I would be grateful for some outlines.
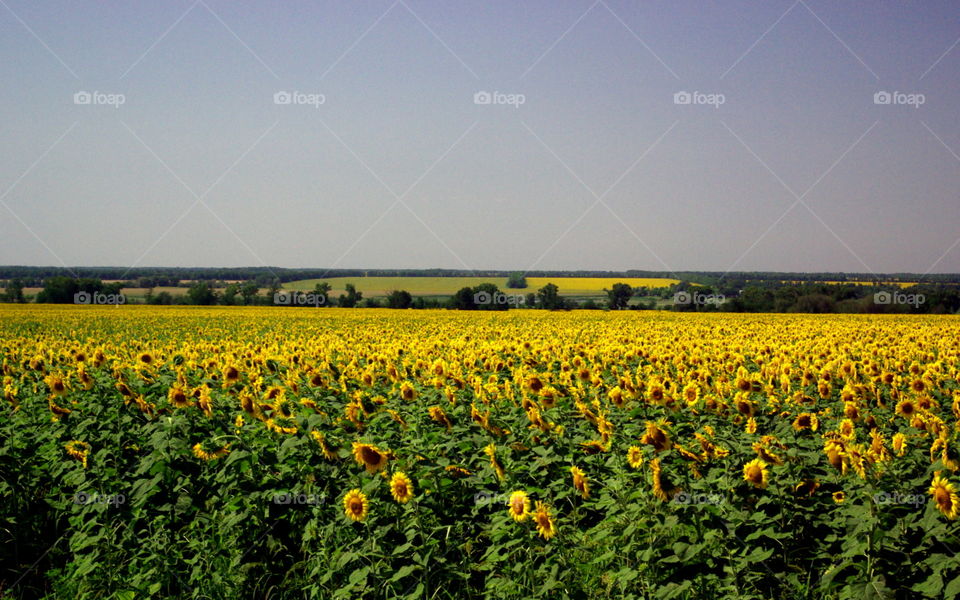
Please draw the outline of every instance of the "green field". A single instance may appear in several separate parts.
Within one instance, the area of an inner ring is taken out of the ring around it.
[[[382,297],[394,290],[405,290],[416,296],[451,296],[463,287],[472,287],[485,283],[494,283],[502,290],[506,291],[507,278],[496,277],[347,277],[345,278],[311,279],[288,282],[283,287],[290,290],[311,290],[319,283],[323,281],[330,283],[333,288],[331,295],[336,296],[344,292],[347,283],[351,283],[366,297]],[[605,295],[602,289],[611,287],[614,283],[623,282],[635,287],[643,286],[652,287],[668,287],[679,280],[660,278],[590,278],[560,277],[546,278],[528,277],[526,289],[510,291],[524,294],[534,292],[548,283],[553,283],[559,287],[561,294],[588,297],[600,297]]]

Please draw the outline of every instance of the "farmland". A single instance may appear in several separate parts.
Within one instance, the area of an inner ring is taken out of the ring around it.
[[[367,297],[382,297],[394,290],[405,290],[414,295],[423,296],[451,296],[463,287],[474,287],[483,283],[494,283],[502,289],[506,288],[507,278],[471,277],[347,277],[343,278],[315,279],[295,281],[283,285],[285,289],[310,291],[317,284],[325,281],[331,284],[333,296],[342,293],[347,283],[351,283]],[[648,287],[653,288],[668,287],[680,280],[664,278],[599,278],[577,277],[527,277],[527,288],[510,291],[514,293],[527,293],[534,292],[548,283],[552,283],[558,286],[564,294],[586,297],[601,297],[605,295],[604,288],[610,288],[615,283],[625,283],[633,287]]]
[[[0,588],[7,597],[378,598],[953,598],[960,595],[960,497],[960,321],[950,315],[753,315],[650,312],[444,311],[3,305],[0,316],[4,400],[0,420]]]

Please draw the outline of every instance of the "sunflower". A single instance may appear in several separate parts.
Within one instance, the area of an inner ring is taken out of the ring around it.
[[[77,440],[67,442],[64,446],[67,454],[73,458],[82,462],[84,468],[87,468],[87,461],[91,446],[85,442]]]
[[[896,406],[895,413],[907,419],[911,419],[917,414],[917,408],[914,402],[908,399],[901,400]]]
[[[662,422],[657,424],[647,421],[645,434],[641,438],[640,443],[653,446],[655,451],[659,452],[671,449],[672,444],[668,434],[661,426],[665,426],[667,424]]]
[[[414,497],[414,492],[413,484],[409,477],[402,472],[398,471],[393,474],[390,481],[390,488],[393,498],[399,503],[404,504]]]
[[[769,475],[766,464],[762,459],[753,459],[744,466],[743,471],[743,479],[753,485],[757,488],[762,489],[766,488],[769,482]]]
[[[462,477],[471,476],[472,472],[462,467],[455,465],[447,465],[444,470],[455,477]]]
[[[177,408],[184,408],[192,406],[192,401],[184,390],[180,386],[176,386],[169,389],[167,396],[169,401]]]
[[[356,488],[349,491],[344,497],[343,502],[345,515],[350,519],[356,522],[361,522],[367,517],[369,508],[369,502],[365,494],[360,489]]]
[[[938,510],[950,520],[956,519],[960,508],[960,498],[957,493],[957,486],[945,478],[940,476],[937,471],[928,492],[932,496]]]
[[[833,501],[838,504],[840,504],[844,502],[846,498],[844,491],[837,491],[832,494]]]
[[[197,443],[192,447],[192,451],[195,457],[205,461],[212,461],[223,457],[229,454],[229,443],[220,448],[212,452],[207,452],[201,443]]]
[[[794,493],[801,495],[811,496],[820,488],[820,483],[814,479],[804,479],[794,487]]]
[[[848,440],[852,440],[856,438],[856,431],[854,423],[851,419],[843,419],[838,430],[841,437]]]
[[[536,509],[532,516],[533,520],[536,524],[539,535],[545,539],[548,540],[555,536],[557,532],[556,526],[552,516],[550,507],[541,501],[536,501]]]
[[[489,457],[491,466],[495,473],[498,479],[502,481],[505,475],[503,467],[501,466],[496,457],[496,445],[490,442],[484,449],[485,454]]]
[[[401,385],[400,390],[400,394],[403,400],[411,401],[415,399],[417,395],[416,391],[408,382],[404,381]]]
[[[523,491],[513,491],[510,495],[508,502],[508,512],[513,520],[517,522],[523,522],[530,514],[530,500],[528,494]]]
[[[745,432],[751,435],[756,434],[757,428],[757,422],[755,417],[748,417],[745,427]]]
[[[368,473],[373,473],[382,469],[387,465],[388,459],[388,455],[373,445],[355,442],[353,444],[353,454],[357,463],[365,466]]]
[[[222,379],[224,387],[226,387],[238,381],[240,377],[240,371],[235,367],[231,365],[224,368],[222,372]]]
[[[538,376],[534,375],[529,375],[524,382],[524,386],[531,391],[535,393],[540,391],[544,387],[544,383],[542,381]]]
[[[642,451],[638,446],[631,446],[627,452],[627,460],[629,465],[634,469],[638,469],[642,466],[644,459]]]
[[[609,451],[609,445],[600,440],[591,440],[587,442],[580,443],[581,447],[586,454],[591,455]],[[562,434],[562,428],[559,433]],[[560,429],[559,425],[556,429]]]
[[[892,439],[892,446],[897,455],[902,457],[906,451],[906,437],[903,433],[899,432],[895,433]]]
[[[65,395],[68,389],[65,381],[60,375],[52,374],[44,378],[44,380],[51,392],[55,397],[59,397]]]
[[[151,366],[155,361],[154,356],[149,352],[143,352],[138,355],[137,359],[141,365],[146,366]]]
[[[336,452],[336,447],[331,446],[326,440],[324,434],[318,431],[314,430],[310,432],[311,437],[320,445],[322,452],[325,458],[332,461],[338,459],[338,456]]]
[[[669,479],[662,473],[660,458],[652,459],[650,464],[652,477],[652,484],[654,496],[665,502],[681,490],[673,486]]]
[[[443,409],[439,406],[432,406],[428,408],[428,413],[431,419],[432,420],[445,426],[448,431],[452,428],[452,423]]]
[[[793,423],[794,430],[799,432],[806,429],[816,432],[819,426],[819,422],[818,417],[814,414],[805,412],[797,415],[797,416]]]
[[[585,475],[582,470],[575,466],[570,466],[570,472],[572,476],[573,484],[574,488],[580,493],[582,498],[585,499],[589,498],[589,483]]]

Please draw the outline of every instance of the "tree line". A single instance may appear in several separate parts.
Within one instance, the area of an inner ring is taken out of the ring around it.
[[[383,298],[365,298],[352,282],[345,285],[344,293],[334,298],[329,282],[320,282],[310,291],[286,290],[275,280],[264,288],[256,281],[235,282],[219,287],[208,281],[193,281],[181,296],[165,291],[155,293],[151,287],[144,298],[135,301],[153,305],[300,306],[362,308],[484,310],[533,309],[560,310],[584,309],[623,310],[670,310],[688,312],[877,313],[960,314],[960,284],[920,283],[905,287],[888,283],[867,285],[844,283],[818,283],[755,281],[738,289],[733,281],[714,286],[683,282],[667,287],[633,287],[621,281],[603,289],[605,297],[578,300],[562,294],[557,284],[549,283],[535,291],[521,292],[527,282],[521,277],[510,277],[505,291],[492,282],[463,287],[449,298],[415,297],[406,290],[393,290]],[[43,289],[34,297],[34,302],[60,304],[125,304],[134,300],[123,296],[124,282],[105,283],[101,279],[54,276],[43,280]],[[15,278],[7,281],[0,302],[25,303],[24,280]]]

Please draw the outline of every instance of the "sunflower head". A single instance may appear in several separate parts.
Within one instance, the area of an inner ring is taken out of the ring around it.
[[[405,473],[398,471],[393,474],[390,481],[390,488],[393,498],[399,503],[404,504],[413,498],[414,493],[413,483]]]
[[[936,474],[928,491],[931,495],[937,509],[949,519],[952,520],[956,519],[960,508],[960,497],[958,497],[956,485],[945,478],[940,476],[939,472]]]
[[[570,472],[572,476],[573,484],[574,488],[578,491],[583,499],[587,499],[589,496],[589,484],[587,479],[582,470],[575,466],[570,466]]]
[[[660,425],[648,421],[646,424],[646,432],[639,442],[653,446],[654,450],[658,452],[669,450],[672,445],[669,435]]]
[[[355,442],[353,444],[353,452],[356,462],[364,466],[368,473],[373,473],[382,469],[387,465],[388,459],[387,453],[370,444]]]
[[[533,520],[536,524],[539,535],[545,539],[548,540],[555,536],[557,532],[557,528],[553,519],[550,507],[541,501],[536,501],[536,509],[533,515]]]
[[[515,491],[511,493],[508,502],[508,512],[513,520],[517,522],[523,522],[530,514],[530,500],[528,494],[523,491]]]
[[[638,446],[632,446],[628,449],[627,456],[628,464],[634,469],[638,469],[642,466],[644,458],[642,451]]]
[[[750,461],[743,467],[743,479],[757,488],[762,489],[766,488],[769,482],[769,474],[767,469],[766,462],[758,458]]]
[[[801,431],[807,429],[814,431],[818,430],[819,422],[817,416],[811,413],[805,412],[799,414],[793,422],[793,427],[795,431]]]
[[[349,491],[345,496],[343,500],[344,510],[346,516],[353,521],[358,522],[364,521],[368,514],[369,506],[369,502],[365,494],[360,489],[356,488]]]

